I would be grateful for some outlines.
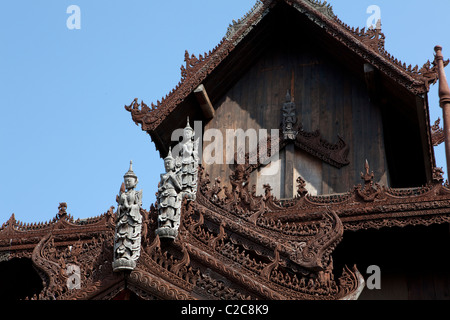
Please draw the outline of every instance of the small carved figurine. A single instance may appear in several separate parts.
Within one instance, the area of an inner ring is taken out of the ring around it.
[[[297,135],[297,131],[295,131],[294,126],[297,122],[295,103],[292,101],[290,93],[289,94],[289,90],[286,95],[286,101],[283,105],[282,110],[282,126],[283,136],[285,140],[295,140]]]

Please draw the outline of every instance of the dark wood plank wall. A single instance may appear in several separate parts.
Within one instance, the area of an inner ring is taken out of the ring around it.
[[[301,150],[295,150],[296,175],[300,174],[306,181],[322,178],[322,184],[316,187],[318,194],[325,194],[346,192],[355,185],[361,182],[360,174],[364,169],[364,165],[366,158],[375,174],[375,181],[388,185],[388,176],[385,153],[382,120],[380,107],[370,101],[365,81],[334,60],[330,53],[318,52],[311,46],[297,44],[293,42],[275,41],[269,50],[256,61],[253,65],[215,105],[216,116],[205,126],[205,130],[212,128],[220,129],[224,136],[224,146],[226,129],[267,129],[270,134],[270,129],[280,128],[281,118],[281,109],[288,89],[294,88],[292,95],[296,104],[298,119],[302,124],[305,131],[312,131],[320,129],[323,138],[334,144],[338,141],[337,134],[341,135],[350,148],[348,166],[338,169],[306,154]],[[257,179],[258,174],[253,174],[251,183],[256,183],[259,191],[268,178],[272,186],[278,190],[275,194],[281,198],[285,196],[283,171],[285,166],[281,163],[278,177]],[[225,164],[204,165],[212,178],[219,176],[225,181],[230,174],[232,166]],[[312,162],[312,168],[299,173],[301,161]],[[283,157],[285,153],[281,152],[279,157]]]
[[[332,254],[335,272],[339,274],[345,265],[350,266],[356,265],[358,269],[367,282],[373,282],[370,278],[374,271],[368,271],[368,267],[374,265],[379,267],[380,289],[366,287],[360,296],[360,300],[450,300],[450,258],[445,249],[450,245],[450,234],[449,224],[439,224],[427,226],[409,226],[402,228],[384,228],[377,230],[345,231],[343,239]]]

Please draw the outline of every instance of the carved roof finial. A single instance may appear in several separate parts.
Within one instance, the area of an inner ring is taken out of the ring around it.
[[[381,30],[381,26],[382,26],[381,22],[381,18],[377,20],[376,27],[377,30]]]
[[[10,218],[9,217],[8,223],[13,224],[17,223],[16,222],[15,215],[13,212]]]
[[[300,175],[296,180],[298,184],[297,187],[297,193],[299,197],[304,197],[308,192],[308,190],[306,188],[306,182]]]
[[[367,159],[366,159],[364,167],[365,167],[365,173],[361,173],[361,177],[365,182],[367,184],[372,182],[374,177],[374,173],[372,172],[370,172],[370,167]]]
[[[60,218],[61,218],[67,215],[67,210],[66,212],[67,207],[67,203],[64,202],[60,203],[59,202],[58,211],[57,217]]]

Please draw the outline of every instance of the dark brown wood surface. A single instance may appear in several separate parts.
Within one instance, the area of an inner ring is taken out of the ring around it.
[[[205,130],[212,128],[221,130],[225,138],[226,129],[267,129],[270,134],[270,129],[280,128],[281,118],[281,110],[287,91],[293,89],[292,95],[296,105],[298,120],[306,131],[320,130],[323,138],[331,143],[337,143],[339,134],[349,146],[349,165],[339,169],[318,160],[319,164],[314,166],[314,171],[292,172],[292,176],[299,174],[307,181],[314,180],[311,175],[322,177],[322,184],[315,187],[318,194],[346,192],[354,185],[360,183],[360,173],[364,168],[364,161],[368,160],[375,173],[376,181],[388,186],[388,173],[385,154],[382,114],[379,106],[371,101],[364,80],[334,59],[331,53],[316,50],[311,46],[306,46],[299,43],[286,43],[283,39],[273,40],[271,46],[215,105],[216,116],[205,126]],[[231,172],[232,166],[226,164],[206,166],[212,177],[228,177]],[[279,197],[292,197],[292,179],[271,178],[271,182],[280,181],[281,185]],[[293,171],[293,167],[299,167],[298,163],[309,160],[310,156],[301,150],[296,150],[292,166],[283,169]],[[257,184],[258,190],[262,190],[262,182],[267,183],[267,179],[259,181],[253,178]],[[287,153],[279,153],[283,156]]]

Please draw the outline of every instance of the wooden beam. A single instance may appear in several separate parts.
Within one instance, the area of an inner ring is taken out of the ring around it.
[[[194,93],[205,117],[207,120],[211,119],[215,116],[215,112],[205,88],[203,84],[200,84],[194,91]]]

